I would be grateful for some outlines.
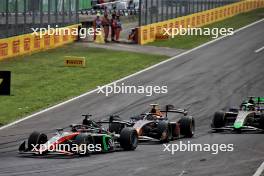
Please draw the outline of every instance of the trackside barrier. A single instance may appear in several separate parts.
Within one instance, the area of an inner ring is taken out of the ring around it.
[[[179,26],[182,26],[182,28],[190,26],[191,27],[199,27],[220,21],[229,18],[238,14],[254,10],[255,9],[264,7],[264,0],[246,0],[244,1],[243,1],[228,5],[213,9],[181,17],[161,22],[151,24],[139,27],[138,30],[139,35],[138,42],[138,43],[142,45],[155,41],[156,39],[157,34],[161,34],[162,33],[164,28],[179,28]]]
[[[76,25],[68,26],[63,28],[59,28],[59,30],[63,30],[67,29],[70,31],[65,34],[64,36],[62,31],[60,35],[46,35],[41,37],[38,35],[32,34],[34,33],[30,34],[21,35],[3,39],[0,39],[0,61],[7,58],[18,56],[26,54],[30,54],[44,50],[55,48],[65,44],[70,43],[78,39],[78,35],[71,35],[75,33],[73,32],[69,32],[72,31],[74,27],[75,29],[79,27],[80,25],[78,24]]]

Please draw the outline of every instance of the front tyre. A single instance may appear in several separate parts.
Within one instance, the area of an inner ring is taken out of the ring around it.
[[[189,138],[193,137],[195,129],[195,122],[193,118],[194,117],[182,117],[184,118],[180,119],[179,124],[180,122],[180,132],[183,136],[184,134],[184,137]]]
[[[159,131],[160,137],[160,142],[163,143],[168,143],[172,138],[172,133],[168,122],[164,121],[160,121],[157,125],[157,130]]]
[[[259,128],[264,130],[264,114],[262,114],[260,118],[259,124]]]
[[[221,128],[225,126],[225,112],[221,111],[217,111],[214,115],[212,122],[212,127],[215,128]]]
[[[137,148],[138,142],[138,137],[137,132],[134,128],[130,127],[125,127],[127,128],[123,128],[120,134],[120,144],[123,149],[128,151],[131,150],[135,150]]]
[[[46,135],[42,133],[38,132],[34,131],[36,132],[31,133],[28,139],[28,150],[32,150],[33,148],[33,146],[39,145],[35,148],[39,149],[40,145],[39,147],[40,144],[45,144],[48,140],[47,135]]]

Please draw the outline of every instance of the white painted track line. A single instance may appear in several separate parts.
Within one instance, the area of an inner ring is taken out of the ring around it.
[[[253,176],[261,176],[262,173],[264,169],[264,161],[257,170]]]
[[[255,53],[258,53],[264,50],[264,46],[260,48],[256,50],[255,49]]]
[[[138,75],[142,73],[150,70],[163,64],[171,61],[175,59],[183,56],[199,49],[209,45],[223,39],[227,37],[229,37],[229,35],[225,35],[227,36],[222,36],[216,39],[203,44],[197,47],[182,53],[152,66],[140,71],[126,77],[122,78],[119,80],[113,82],[106,85],[104,86],[108,86],[125,80],[134,76]],[[19,123],[26,120],[43,113],[54,109],[58,107],[62,106],[73,101],[98,91],[98,88],[93,90],[76,97],[73,98],[66,101],[53,106],[46,109],[40,111],[31,115],[18,120],[4,126],[0,127],[0,130],[2,130],[9,127]],[[259,20],[241,28],[234,31],[234,34],[245,29],[253,26],[264,21],[264,17],[263,19]]]

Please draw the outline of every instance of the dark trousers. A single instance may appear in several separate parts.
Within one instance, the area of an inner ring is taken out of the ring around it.
[[[113,27],[111,27],[111,39],[114,40],[115,40],[115,28]]]

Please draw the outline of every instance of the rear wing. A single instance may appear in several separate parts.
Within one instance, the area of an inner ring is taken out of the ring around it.
[[[101,124],[111,124],[109,123],[113,124],[112,123],[122,124],[128,126],[129,126],[132,124],[128,121],[122,120],[120,119],[121,120],[117,119],[114,118],[117,117],[119,118],[119,116],[113,115],[111,116],[110,116],[109,120],[101,120],[96,122],[96,123]]]
[[[161,112],[165,112],[166,114],[166,118],[168,114],[169,113],[175,113],[184,114],[182,115],[187,116],[188,112],[186,109],[177,109],[172,105],[166,105],[165,110],[161,110]]]

